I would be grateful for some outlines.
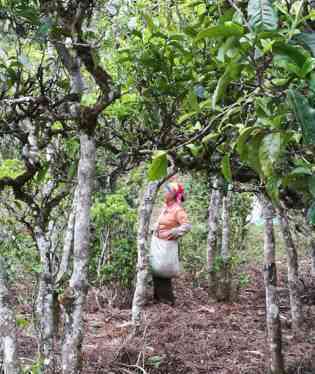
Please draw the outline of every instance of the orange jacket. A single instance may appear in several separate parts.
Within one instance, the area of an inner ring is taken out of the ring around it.
[[[188,219],[187,214],[184,208],[180,204],[176,203],[169,207],[165,205],[162,210],[157,223],[156,235],[158,238],[167,240],[172,233],[172,230],[176,229],[176,237],[182,236],[185,233],[190,230],[191,226]]]

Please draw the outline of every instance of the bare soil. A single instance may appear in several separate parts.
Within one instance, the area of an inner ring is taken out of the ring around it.
[[[161,374],[268,374],[268,348],[266,343],[264,287],[261,270],[253,266],[246,269],[250,282],[240,290],[240,295],[235,302],[228,304],[211,301],[208,296],[206,286],[194,288],[192,280],[186,275],[174,281],[177,302],[174,307],[163,304],[154,304],[151,299],[145,307],[145,320],[140,331],[135,334],[130,323],[130,308],[121,309],[103,304],[101,298],[97,298],[95,292],[91,291],[88,298],[88,305],[85,318],[86,326],[86,334],[83,344],[83,374],[105,373],[110,374],[124,373]],[[283,333],[283,346],[288,374],[315,374],[315,294],[314,281],[308,276],[307,265],[303,277],[303,296],[306,321],[304,330],[297,337],[292,334],[290,323],[289,304],[284,265],[279,273],[280,299]],[[20,333],[20,355],[25,358],[34,356],[36,352],[36,342],[24,328]],[[25,313],[29,313],[29,307],[25,306]],[[23,307],[19,312],[23,314]]]

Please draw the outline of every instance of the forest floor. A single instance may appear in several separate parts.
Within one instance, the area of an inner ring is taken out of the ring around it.
[[[250,281],[241,290],[237,301],[229,304],[210,302],[205,287],[192,287],[192,281],[187,274],[174,281],[177,300],[174,307],[163,304],[154,304],[152,300],[145,306],[145,320],[142,330],[135,335],[130,324],[131,310],[102,305],[102,299],[92,290],[89,295],[85,319],[87,332],[83,344],[84,358],[83,356],[84,374],[121,374],[139,373],[146,374],[267,374],[268,348],[266,343],[264,287],[261,270],[253,265],[246,269]],[[290,328],[289,301],[286,285],[285,268],[284,264],[279,267],[280,306],[283,331],[283,347],[288,374],[315,374],[315,290],[306,265],[302,263],[302,275],[305,284],[303,297],[306,322],[302,337],[294,337]],[[34,354],[34,339],[21,330],[20,341],[21,354],[25,357]]]

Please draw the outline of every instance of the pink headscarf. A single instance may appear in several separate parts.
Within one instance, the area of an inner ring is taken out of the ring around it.
[[[185,195],[184,187],[181,183],[175,182],[171,182],[167,184],[166,188],[171,191],[175,193],[175,200],[179,203],[183,201],[184,193]]]

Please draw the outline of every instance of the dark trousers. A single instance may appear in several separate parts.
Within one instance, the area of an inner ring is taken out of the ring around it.
[[[154,296],[154,300],[164,303],[168,303],[173,305],[175,301],[172,284],[172,279],[168,278],[162,278],[154,276],[153,277]]]

